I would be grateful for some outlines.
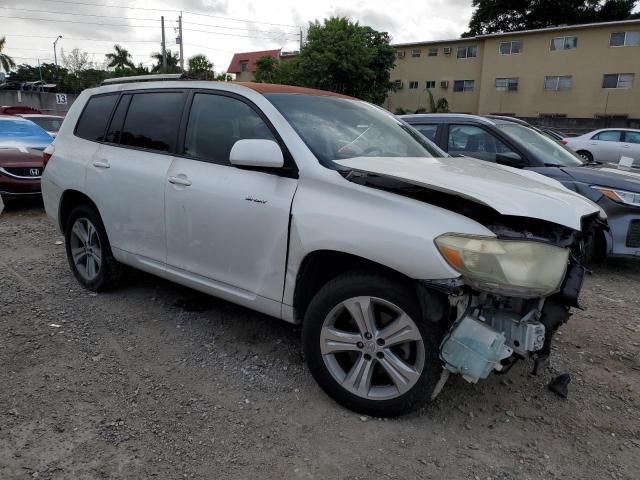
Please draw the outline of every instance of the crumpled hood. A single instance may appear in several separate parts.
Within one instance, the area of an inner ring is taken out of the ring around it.
[[[528,217],[544,220],[569,227],[576,230],[581,230],[581,217],[602,211],[595,203],[563,187],[559,182],[535,173],[464,157],[429,158],[357,157],[349,159],[336,161],[336,163],[359,172],[374,174],[408,182],[415,185],[460,196],[488,206],[504,215]]]

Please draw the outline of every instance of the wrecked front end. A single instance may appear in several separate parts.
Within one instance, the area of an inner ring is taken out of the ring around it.
[[[495,372],[504,373],[519,359],[533,358],[533,374],[540,373],[548,365],[554,333],[571,317],[571,308],[579,308],[579,296],[598,231],[607,228],[606,222],[597,211],[582,218],[580,230],[537,218],[505,215],[488,206],[458,196],[392,179],[367,175],[352,175],[351,180],[361,184],[393,192],[461,214],[480,223],[495,235],[483,237],[467,235],[455,232],[441,235],[435,239],[436,248],[447,262],[460,276],[452,279],[420,281],[419,288],[425,296],[436,295],[447,303],[437,319],[444,332],[439,354],[444,366],[443,380],[433,394],[438,394],[449,373],[459,373],[468,381],[475,383]]]

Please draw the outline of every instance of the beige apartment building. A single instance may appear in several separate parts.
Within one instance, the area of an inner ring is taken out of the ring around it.
[[[390,94],[385,105],[391,111],[425,109],[430,112],[429,91],[436,99],[447,98],[451,112],[481,114],[498,114],[532,118],[557,118],[590,119],[599,118],[640,119],[640,19],[584,25],[564,26],[443,41],[433,41],[394,45],[397,58],[391,77],[398,89]]]

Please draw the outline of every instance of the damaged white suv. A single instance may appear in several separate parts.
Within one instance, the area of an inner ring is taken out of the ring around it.
[[[376,106],[331,93],[276,85],[220,83],[160,78],[146,82],[123,78],[83,93],[72,106],[53,145],[46,150],[42,190],[47,213],[64,233],[70,266],[81,285],[97,292],[116,287],[125,264],[293,323],[302,323],[304,353],[312,375],[329,395],[348,408],[376,416],[400,415],[414,409],[439,392],[450,371],[474,382],[509,366],[518,358],[534,356],[538,370],[548,361],[553,332],[568,319],[570,307],[576,306],[584,271],[582,262],[594,231],[605,224],[600,208],[547,177],[467,158],[450,158],[401,121]]]

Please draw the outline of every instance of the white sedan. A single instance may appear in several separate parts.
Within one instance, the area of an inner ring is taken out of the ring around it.
[[[640,167],[640,130],[632,129],[623,129],[607,128],[593,131],[580,136],[562,139],[562,143],[573,150],[582,157],[589,163],[595,161],[607,163],[619,163],[622,156],[623,157],[633,158],[633,164]]]

